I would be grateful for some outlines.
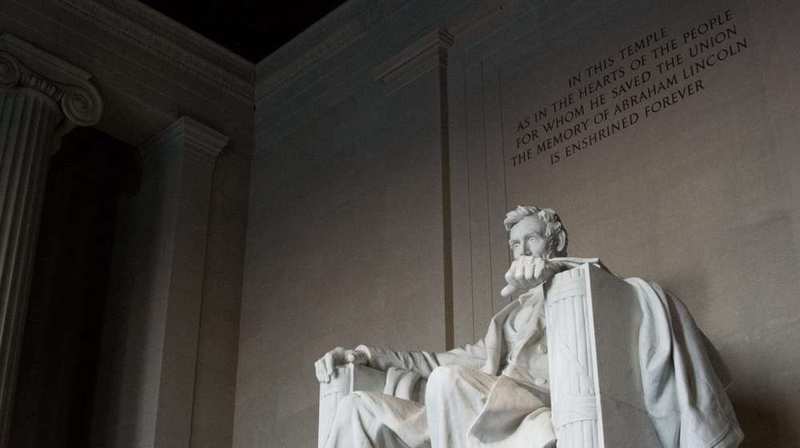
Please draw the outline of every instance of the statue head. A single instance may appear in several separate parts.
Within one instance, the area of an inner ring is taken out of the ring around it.
[[[567,255],[567,232],[557,213],[553,209],[530,206],[518,206],[517,208],[508,212],[504,221],[504,225],[509,234],[509,243],[514,259],[524,255],[545,258],[562,257]]]

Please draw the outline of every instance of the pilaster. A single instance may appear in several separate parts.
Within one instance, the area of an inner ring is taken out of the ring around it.
[[[447,65],[449,48],[454,44],[454,38],[446,29],[438,28],[427,33],[407,46],[397,54],[377,66],[373,71],[374,79],[382,83],[386,89],[385,94],[390,95],[429,73],[434,73],[438,82],[438,116],[441,189],[443,290],[442,300],[445,318],[445,346],[449,349],[455,346],[454,302],[453,285],[453,260],[452,237],[450,164],[451,157],[450,144]]]
[[[194,404],[198,349],[203,295],[203,281],[205,276],[208,223],[213,176],[216,159],[229,140],[226,136],[188,117],[182,117],[142,147],[146,161],[145,166],[153,167],[152,174],[160,176],[172,186],[163,191],[173,198],[155,199],[167,204],[166,214],[172,217],[171,230],[167,232],[171,240],[165,241],[170,259],[163,263],[170,272],[164,273],[170,280],[163,293],[166,299],[162,350],[161,354],[154,443],[156,447],[189,447],[191,442],[192,412]]]

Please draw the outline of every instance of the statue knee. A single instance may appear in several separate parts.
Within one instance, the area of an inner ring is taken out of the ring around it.
[[[449,396],[453,391],[457,389],[457,385],[463,377],[464,368],[461,366],[439,366],[434,369],[427,381],[425,396],[426,403],[435,400],[441,396]]]
[[[363,392],[359,391],[355,391],[343,397],[338,404],[338,413],[345,415],[358,415],[364,406],[364,401]]]

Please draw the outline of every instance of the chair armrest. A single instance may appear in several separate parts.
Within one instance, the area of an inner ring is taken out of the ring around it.
[[[383,392],[386,381],[386,373],[370,367],[349,363],[335,368],[335,374],[328,383],[320,383],[320,396],[323,397],[334,394],[346,395],[354,391]]]
[[[338,404],[341,399],[354,391],[362,391],[383,393],[386,382],[386,373],[363,365],[356,365],[350,363],[336,367],[335,374],[328,383],[320,383],[319,416],[319,446],[322,447],[335,417]]]
[[[347,364],[336,367],[335,374],[328,383],[320,383],[319,420],[319,447],[323,446],[335,417],[339,401],[350,393],[357,391],[381,393],[424,404],[426,380],[416,373],[404,369],[390,368],[388,373],[363,365]]]

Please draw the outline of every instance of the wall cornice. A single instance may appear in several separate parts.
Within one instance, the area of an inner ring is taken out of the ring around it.
[[[430,27],[447,31],[428,33],[409,45],[426,45],[426,39],[432,39],[442,43],[444,49],[453,45],[453,40],[507,14],[514,0],[482,0],[474,2],[474,7],[466,7],[466,2],[455,0],[441,2],[435,6],[422,0],[351,0],[317,23],[256,65],[255,101],[258,102],[281,91],[305,74],[312,73],[327,64],[337,65],[335,58],[362,40],[381,39],[380,27],[393,19],[400,11],[412,8],[416,5],[425,5],[436,18]],[[383,73],[379,67],[373,74],[375,79],[380,79]],[[415,55],[403,54],[398,57],[409,59]],[[412,47],[403,51],[416,51]]]
[[[134,0],[57,0],[55,4],[64,9],[87,18],[111,34],[118,36],[152,54],[165,63],[178,66],[244,101],[253,102],[253,96],[255,65],[169,18]]]
[[[311,67],[333,57],[338,53],[354,43],[367,33],[367,29],[356,19],[347,23],[320,42],[298,57],[257,83],[256,88],[256,98],[260,98],[276,91]]]
[[[257,101],[281,90],[297,78],[332,59],[365,37],[381,23],[409,4],[408,0],[351,0],[338,8],[272,54],[263,59],[256,67],[256,80],[255,97]]]

